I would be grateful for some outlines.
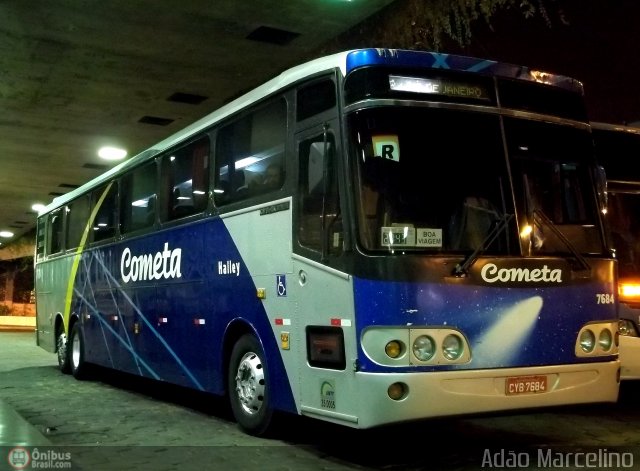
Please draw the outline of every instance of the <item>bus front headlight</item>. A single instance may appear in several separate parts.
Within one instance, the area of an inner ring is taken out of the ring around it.
[[[457,360],[462,355],[463,351],[463,343],[462,339],[458,336],[454,334],[448,334],[444,339],[442,345],[442,350],[444,357],[451,361]]]
[[[579,331],[576,337],[575,347],[574,352],[577,357],[588,357],[609,356],[618,354],[619,336],[619,325],[618,320],[612,320],[601,322],[591,322],[583,326]]]
[[[585,329],[580,336],[580,346],[583,351],[587,353],[592,352],[595,346],[595,336],[591,330]]]
[[[434,356],[435,352],[435,343],[433,339],[429,336],[425,335],[421,335],[414,340],[413,345],[413,352],[417,359],[421,361],[428,361]]]
[[[613,338],[610,330],[608,329],[603,329],[600,333],[598,339],[598,343],[601,349],[606,352],[609,351],[612,345],[612,338]]]

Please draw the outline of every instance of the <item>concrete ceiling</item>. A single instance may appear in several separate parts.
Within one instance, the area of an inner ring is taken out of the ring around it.
[[[0,4],[0,231],[12,231],[15,239],[35,226],[35,213],[30,209],[33,203],[49,203],[52,198],[88,181],[110,167],[95,154],[101,145],[121,145],[134,155],[212,111],[232,97],[311,57],[323,44],[389,4],[393,0],[177,0],[3,0]],[[13,239],[0,239],[5,248]]]

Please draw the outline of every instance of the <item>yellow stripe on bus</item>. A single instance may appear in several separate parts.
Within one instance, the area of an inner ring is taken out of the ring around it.
[[[64,317],[64,328],[67,334],[71,307],[74,283],[81,256],[89,234],[93,227],[93,223],[97,214],[113,183],[112,181],[107,186],[91,213],[89,220],[85,228],[79,245],[76,250],[67,287],[65,302]]]

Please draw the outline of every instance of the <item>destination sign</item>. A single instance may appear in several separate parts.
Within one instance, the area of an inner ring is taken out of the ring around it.
[[[489,100],[490,96],[485,88],[479,85],[442,79],[434,79],[419,77],[408,77],[404,76],[390,75],[389,78],[390,89],[394,91],[400,91],[427,94],[442,95],[454,97],[484,100]]]

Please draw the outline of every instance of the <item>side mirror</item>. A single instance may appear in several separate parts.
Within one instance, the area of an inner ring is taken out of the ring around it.
[[[601,206],[600,208],[603,213],[606,213],[607,208],[608,204],[607,181],[606,173],[604,167],[598,165],[596,168],[595,176],[597,192],[599,202]]]
[[[326,159],[324,146],[324,142],[315,142],[311,144],[309,152],[308,173],[308,180],[309,194],[321,194],[323,191],[324,182],[325,160]]]

